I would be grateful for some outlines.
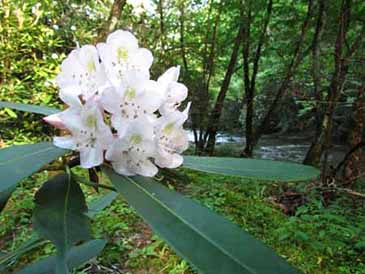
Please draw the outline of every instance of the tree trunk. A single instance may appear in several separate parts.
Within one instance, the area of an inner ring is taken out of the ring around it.
[[[303,46],[305,37],[308,30],[313,8],[313,0],[308,0],[308,4],[306,17],[302,25],[301,29],[301,33],[299,39],[296,44],[293,54],[292,59],[286,71],[285,76],[276,92],[275,97],[273,101],[270,105],[268,110],[265,116],[255,132],[254,138],[252,145],[255,146],[265,131],[269,124],[273,115],[277,108],[279,102],[290,83],[293,75],[303,58],[302,57],[301,50]]]
[[[358,92],[357,97],[353,105],[353,126],[350,135],[349,142],[352,148],[356,147],[360,144],[365,142],[363,134],[364,134],[364,117],[365,113],[364,109],[365,105],[365,84],[358,88]],[[365,172],[365,151],[362,151],[362,149],[357,149],[359,150],[353,152],[349,157],[344,167],[343,177],[347,181],[352,182],[354,178],[356,178],[363,172]]]
[[[245,38],[244,36],[245,43],[243,49],[244,76],[245,93],[246,105],[245,130],[246,144],[244,149],[241,153],[241,157],[253,157],[254,141],[254,131],[253,127],[254,109],[254,105],[255,89],[257,73],[258,73],[259,63],[261,56],[261,52],[265,39],[268,25],[270,21],[272,10],[273,0],[268,1],[266,16],[264,20],[263,26],[258,43],[255,54],[253,64],[253,70],[252,75],[250,81],[249,74],[250,76],[249,67],[250,43],[251,14],[250,5],[249,8],[248,15],[246,25]]]
[[[105,23],[101,29],[96,39],[95,40],[96,43],[104,41],[109,33],[113,31],[115,28],[121,15],[123,10],[126,3],[126,0],[115,0],[112,5],[108,20]]]
[[[159,0],[158,3],[158,8],[160,27],[160,32],[161,50],[161,56],[163,60],[164,58],[166,46],[165,39],[165,34],[164,17],[164,7],[163,0]]]
[[[315,101],[315,106],[314,108],[316,125],[315,138],[317,138],[320,134],[322,112],[322,97],[320,84],[321,82],[321,77],[320,54],[320,47],[321,39],[324,27],[325,5],[325,0],[318,0],[318,13],[315,32],[311,46],[312,50],[312,72],[313,86],[314,86],[313,90]]]
[[[197,154],[202,154],[206,143],[206,139],[207,135],[204,134],[206,126],[207,115],[209,106],[209,96],[210,80],[214,72],[215,50],[217,36],[217,32],[221,13],[223,5],[223,2],[220,2],[218,8],[217,13],[214,19],[213,28],[211,31],[211,25],[209,20],[212,11],[213,1],[210,1],[210,6],[208,16],[208,22],[203,55],[203,64],[202,86],[199,90],[199,95],[196,101],[199,107],[199,127],[198,146],[196,150]],[[211,39],[209,39],[211,32],[212,34]]]
[[[343,53],[344,42],[345,40],[348,21],[349,11],[350,8],[348,0],[343,0],[342,2],[339,21],[334,53],[335,62],[334,63],[334,71],[328,91],[327,100],[327,107],[322,119],[320,131],[318,136],[311,146],[303,162],[305,164],[317,166],[319,165],[321,159],[322,153],[330,148],[332,135],[332,119],[335,108],[343,87],[348,68],[345,64],[345,57]]]
[[[206,149],[206,153],[212,154],[214,150],[215,142],[216,135],[219,123],[219,118],[220,118],[225,98],[236,63],[240,46],[243,36],[243,24],[241,24],[237,35],[235,39],[234,45],[228,66],[226,71],[225,76],[223,81],[214,107],[210,114],[206,134],[208,139]]]

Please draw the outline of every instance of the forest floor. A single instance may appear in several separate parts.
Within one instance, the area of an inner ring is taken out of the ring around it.
[[[322,273],[333,273],[340,274],[350,273],[363,274],[365,267],[365,201],[351,199],[347,196],[339,197],[327,207],[323,207],[319,194],[307,192],[305,187],[308,183],[293,184],[265,182],[199,173],[181,169],[186,179],[178,181],[165,180],[169,187],[180,191],[229,219],[274,249],[279,254],[303,272],[311,274]],[[157,236],[151,230],[135,212],[119,197],[107,208],[100,212],[92,222],[95,237],[108,239],[108,244],[100,256],[82,267],[75,274],[91,273],[134,273],[138,274],[171,273],[177,274],[194,273],[190,266],[178,256]],[[43,171],[22,182],[12,197],[5,210],[0,216],[0,251],[12,251],[31,238],[31,217],[34,193],[43,181],[50,175]],[[305,204],[292,211],[292,216],[282,213],[285,206],[276,202],[282,193],[302,193],[305,191]],[[50,244],[45,244],[21,257],[15,262],[9,274],[23,265],[55,252]],[[88,201],[104,193],[97,194],[91,187],[84,188]]]

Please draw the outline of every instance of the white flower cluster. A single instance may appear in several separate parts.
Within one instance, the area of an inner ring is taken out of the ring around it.
[[[157,166],[164,168],[176,168],[182,164],[184,158],[179,154],[188,148],[188,134],[182,127],[188,116],[190,102],[185,110],[181,112],[177,109],[180,104],[187,96],[187,90],[186,86],[178,82],[179,67],[173,67],[169,69],[155,81],[150,79],[149,69],[153,61],[153,56],[149,50],[139,47],[137,39],[129,31],[117,30],[109,35],[105,43],[101,43],[96,46],[86,45],[72,51],[62,64],[60,73],[57,77],[56,81],[60,89],[59,95],[62,101],[69,106],[65,111],[43,118],[49,123],[66,131],[68,135],[54,138],[54,144],[58,147],[80,151],[80,163],[83,168],[90,168],[102,164],[105,159],[110,162],[117,173],[129,176],[135,175],[154,176],[158,170]]]

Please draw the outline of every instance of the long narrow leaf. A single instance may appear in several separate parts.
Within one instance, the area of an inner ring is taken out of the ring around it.
[[[0,264],[5,268],[6,265],[20,257],[26,252],[28,252],[42,245],[47,241],[43,239],[37,234],[33,234],[32,237],[14,251],[9,253],[0,253]],[[92,219],[96,214],[104,209],[112,203],[118,194],[118,193],[111,191],[100,197],[95,199],[88,204],[88,211],[87,215]]]
[[[164,239],[183,257],[192,264],[202,273],[219,274],[223,273],[238,274],[293,274],[298,272],[270,249],[243,230],[215,213],[193,201],[157,183],[152,179],[141,177],[127,177],[118,175],[110,169],[104,169],[115,187],[123,196],[150,225],[156,233]]]
[[[61,149],[56,147],[50,142],[42,142],[37,144],[19,145],[0,149],[0,192],[4,192],[16,185],[21,180],[31,175],[50,162],[67,153],[67,150]]]
[[[8,201],[11,196],[12,192],[14,191],[16,187],[14,186],[13,186],[2,192],[0,192],[0,214],[5,207]]]
[[[23,179],[31,175],[40,169],[45,165],[62,156],[68,152],[66,150],[55,147],[51,142],[42,142],[42,143],[23,145],[18,145],[0,149],[0,213],[5,206],[12,193],[15,189],[18,182]]]
[[[276,181],[299,181],[313,179],[319,176],[319,170],[313,167],[299,164],[277,161],[252,159],[221,157],[208,157],[188,156],[184,156],[184,162],[183,167],[195,170],[212,173],[258,179]]]
[[[0,108],[7,108],[19,110],[21,111],[35,113],[45,115],[49,115],[54,114],[61,111],[59,109],[47,107],[45,106],[41,106],[26,104],[18,103],[14,103],[10,102],[0,101]]]
[[[71,269],[78,267],[93,258],[97,256],[103,249],[105,247],[106,241],[102,240],[92,240],[79,246],[72,248],[69,253],[68,267]],[[53,270],[56,263],[56,256],[51,256],[40,260],[34,263],[27,266],[21,270],[15,273],[18,274],[48,274],[53,273]]]
[[[95,214],[99,212],[111,204],[114,200],[117,197],[118,193],[111,191],[103,196],[94,200],[90,203],[88,207],[88,211],[87,215],[88,217],[92,218],[96,215]]]

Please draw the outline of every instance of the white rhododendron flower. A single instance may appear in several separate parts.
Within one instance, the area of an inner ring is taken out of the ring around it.
[[[188,148],[188,136],[187,132],[183,128],[183,123],[188,119],[188,112],[190,107],[190,103],[183,112],[175,111],[168,114],[159,118],[156,124],[155,129],[156,136],[155,140],[157,149],[155,157],[155,162],[158,166],[162,167],[171,168],[175,168],[179,166],[183,163],[183,157],[179,154]]]
[[[132,127],[129,127],[125,135],[118,139],[111,145],[106,154],[106,159],[111,161],[114,170],[118,173],[126,175],[135,175],[137,174],[145,176],[154,176],[158,170],[151,160],[155,152],[155,145],[153,139],[153,124],[149,123],[143,116],[142,118],[135,120]]]
[[[47,122],[67,133],[62,136],[54,137],[54,144],[59,147],[80,152],[80,163],[83,168],[90,168],[101,165],[105,161],[109,161],[117,173],[128,176],[138,175],[147,176],[154,176],[158,171],[158,167],[165,168],[175,168],[183,164],[183,158],[180,154],[188,148],[188,136],[187,131],[183,129],[183,124],[187,120],[190,104],[182,112],[178,110],[179,105],[187,98],[187,87],[178,81],[180,66],[173,67],[169,69],[155,81],[150,79],[149,70],[152,64],[153,57],[150,51],[138,46],[138,42],[134,35],[128,31],[118,30],[108,36],[106,43],[101,43],[96,46],[88,45],[73,50],[61,65],[61,71],[55,80],[58,86],[60,98],[68,107],[65,111],[43,118]]]
[[[109,88],[104,91],[101,99],[104,109],[112,114],[111,122],[113,127],[117,130],[119,135],[123,135],[128,126],[137,119],[144,116],[151,115],[157,110],[163,101],[163,97],[158,92],[159,87],[155,81],[145,79],[135,71],[130,71],[126,76],[125,81],[117,88]]]
[[[81,106],[81,102],[79,96],[82,96],[86,100],[102,90],[108,83],[103,65],[99,61],[98,53],[95,47],[91,45],[86,45],[82,47],[74,50],[69,55],[62,63],[61,68],[61,73],[56,77],[56,82],[60,88],[60,99],[70,106]]]
[[[177,82],[179,75],[180,71],[180,67],[179,66],[173,67],[167,70],[164,74],[159,77],[157,81],[161,87],[161,92],[165,99],[165,102],[161,105],[160,110],[161,114],[165,114],[176,110],[180,103],[186,99],[188,94],[188,91],[185,85]]]
[[[108,78],[115,86],[119,86],[123,81],[126,75],[129,70],[137,70],[141,75],[147,79],[149,78],[149,69],[152,65],[153,59],[152,53],[148,50],[143,48],[139,48],[137,39],[129,31],[117,30],[108,36],[106,43],[98,43],[97,48],[105,68]]]

